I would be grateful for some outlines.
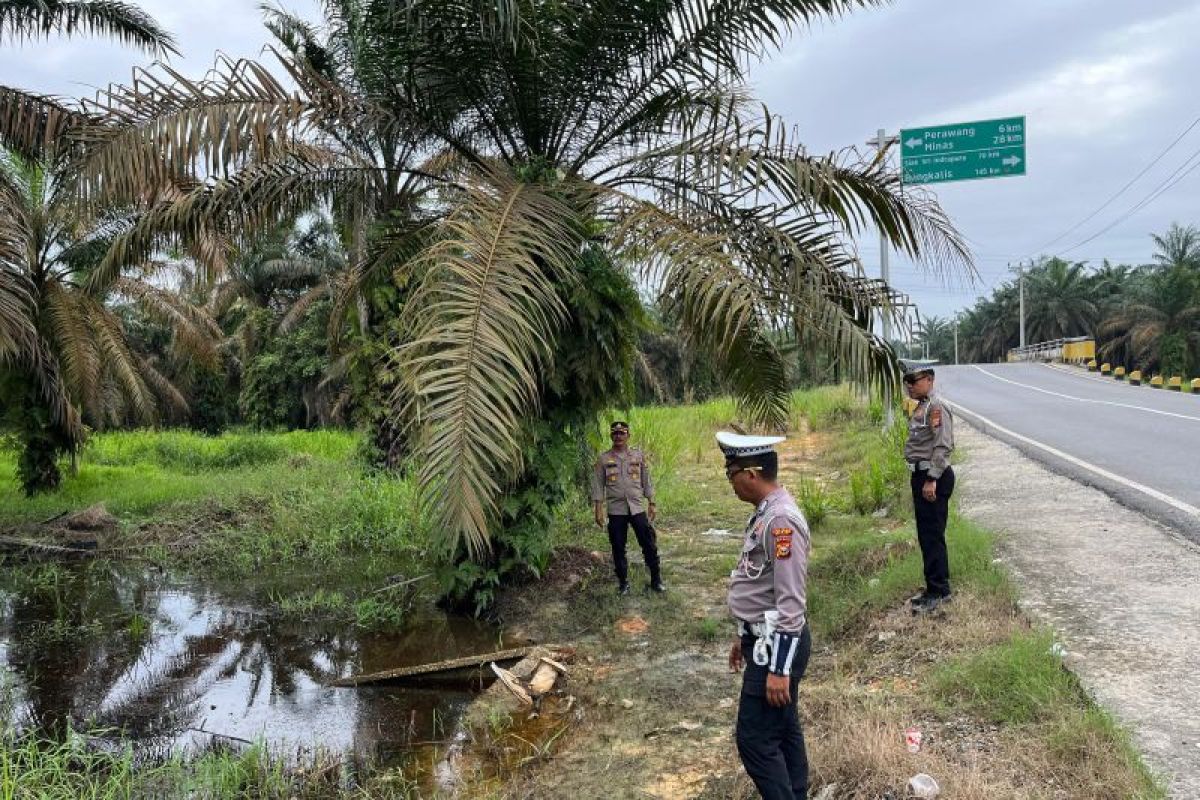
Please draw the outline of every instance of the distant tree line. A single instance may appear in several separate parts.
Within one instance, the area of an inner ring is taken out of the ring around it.
[[[1196,376],[1200,371],[1200,228],[1173,224],[1166,233],[1152,235],[1155,249],[1150,263],[1139,265],[1115,264],[1106,260],[1096,267],[1055,257],[1041,259],[1025,270],[1026,343],[1081,336],[1096,337],[1099,358],[1128,368],[1173,375]],[[993,362],[1005,360],[1008,350],[1019,345],[1019,289],[1016,275],[955,319],[931,317],[924,319],[913,349],[945,363],[954,363],[954,327],[958,325],[959,357],[962,362]]]

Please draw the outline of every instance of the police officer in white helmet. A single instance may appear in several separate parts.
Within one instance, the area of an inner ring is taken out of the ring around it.
[[[810,536],[807,522],[789,492],[778,484],[778,457],[774,448],[784,437],[746,436],[722,432],[716,438],[725,455],[726,475],[737,497],[756,508],[746,527],[739,561],[731,576],[727,603],[736,622],[738,635],[729,652],[729,667],[734,673],[745,668],[736,725],[736,742],[743,765],[765,800],[806,800],[808,787],[808,761],[797,709],[797,691],[811,652],[811,639],[806,619],[806,589]]]

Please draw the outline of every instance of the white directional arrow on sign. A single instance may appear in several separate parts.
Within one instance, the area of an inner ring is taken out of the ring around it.
[[[905,141],[905,146],[912,148],[920,146],[924,143],[922,138],[913,137]]]
[[[1021,163],[1022,159],[1017,156],[1013,155],[1006,158],[1002,159],[1002,164],[1006,166],[1015,166]]]

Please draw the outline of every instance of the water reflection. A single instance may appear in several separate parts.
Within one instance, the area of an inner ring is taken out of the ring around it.
[[[264,740],[278,754],[301,756],[318,749],[385,763],[394,762],[411,745],[445,738],[472,695],[469,687],[412,689],[393,686],[334,689],[325,685],[334,678],[491,650],[502,643],[493,629],[473,622],[439,617],[420,622],[395,635],[363,634],[350,627],[280,622],[234,591],[159,572],[100,563],[47,570],[31,578],[0,570],[0,662],[7,677],[0,682],[0,711],[9,726],[57,735],[69,726],[75,730],[107,729],[106,739],[130,738],[143,748],[179,750],[207,746],[214,740]]]

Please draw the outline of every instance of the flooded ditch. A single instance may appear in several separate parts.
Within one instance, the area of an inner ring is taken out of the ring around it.
[[[245,586],[229,585],[137,565],[97,561],[89,564],[0,567],[0,716],[7,729],[60,738],[67,729],[87,734],[96,746],[119,748],[130,742],[138,754],[159,755],[196,752],[216,744],[263,743],[275,756],[300,762],[319,754],[374,768],[401,765],[418,753],[452,738],[462,713],[491,676],[486,667],[451,685],[330,687],[328,682],[351,675],[488,652],[507,645],[497,628],[470,620],[437,615],[415,618],[395,633],[369,633],[350,625],[283,619],[252,598]]]

